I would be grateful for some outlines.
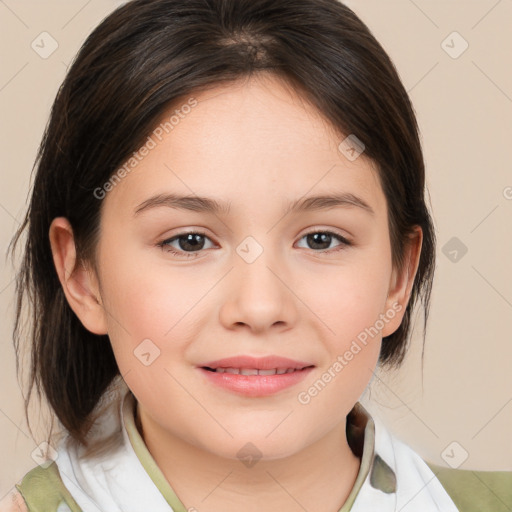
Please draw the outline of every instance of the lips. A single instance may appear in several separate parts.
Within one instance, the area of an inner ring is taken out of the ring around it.
[[[279,375],[287,373],[291,373],[297,371],[295,368],[286,368],[288,369],[280,368],[265,369],[249,368],[236,368],[230,367],[226,368],[222,367],[219,367],[215,369],[205,368],[218,373],[224,373],[246,375]]]
[[[229,391],[252,397],[271,395],[297,384],[313,369],[314,365],[308,362],[295,360],[273,355],[264,357],[239,356],[212,361],[197,367],[210,383],[211,382]]]
[[[272,373],[266,373],[266,371],[276,370],[277,374],[291,373],[296,370],[300,370],[314,365],[308,362],[294,360],[278,356],[273,355],[259,358],[248,356],[237,356],[209,362],[200,367],[213,371],[224,372],[236,374],[237,373],[247,375],[272,375]],[[243,373],[244,370],[250,371],[253,373]]]

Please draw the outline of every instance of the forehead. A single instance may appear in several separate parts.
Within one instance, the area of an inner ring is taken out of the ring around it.
[[[204,91],[181,98],[162,115],[147,141],[148,150],[137,152],[139,157],[116,185],[107,195],[107,202],[118,207],[128,206],[134,209],[147,198],[158,193],[167,192],[227,199],[240,207],[248,206],[250,202],[291,202],[308,193],[350,192],[365,196],[377,211],[384,204],[375,165],[363,155],[352,162],[338,147],[346,135],[337,132],[318,110],[278,78],[270,75],[256,75],[250,79],[216,86]]]

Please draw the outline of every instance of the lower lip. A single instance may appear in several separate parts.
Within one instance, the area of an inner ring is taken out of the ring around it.
[[[211,382],[223,388],[242,395],[252,397],[267,396],[271,395],[295,385],[302,381],[314,367],[309,367],[304,369],[295,371],[291,373],[279,374],[263,376],[264,375],[247,375],[213,372],[200,367],[199,369]]]

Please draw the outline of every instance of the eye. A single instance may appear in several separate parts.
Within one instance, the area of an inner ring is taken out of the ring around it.
[[[179,234],[171,238],[161,241],[157,245],[165,251],[179,257],[191,258],[199,256],[199,254],[205,247],[205,240],[212,241],[205,233],[197,231],[192,231]],[[351,242],[342,236],[332,231],[317,230],[309,232],[299,240],[306,239],[307,244],[312,246],[311,249],[319,249],[314,252],[325,252],[329,253],[336,252],[352,245]],[[340,243],[333,249],[328,249],[332,242],[337,240]]]
[[[191,232],[182,233],[158,243],[157,245],[165,251],[173,254],[178,257],[183,256],[189,258],[198,256],[198,252],[205,248],[205,240],[211,240],[202,232],[195,231]],[[171,245],[177,243],[178,247]]]
[[[306,239],[306,244],[313,246],[309,248],[323,250],[325,251],[314,251],[317,252],[329,252],[327,253],[335,252],[342,250],[351,245],[351,242],[342,236],[331,231],[315,230],[317,231],[312,231],[303,236],[301,239]],[[337,240],[341,243],[333,249],[329,249],[329,247],[334,240]]]

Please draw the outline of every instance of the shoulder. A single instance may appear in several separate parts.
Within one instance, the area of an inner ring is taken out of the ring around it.
[[[34,468],[25,475],[19,484],[15,484],[15,489],[4,498],[0,504],[0,512],[55,512],[59,511],[78,512],[82,511],[62,481],[57,463],[53,462],[47,466],[38,466]]]
[[[434,464],[425,460],[425,462],[436,476],[461,512],[469,512],[487,510],[497,512],[506,512],[512,509],[512,471],[488,471],[455,469]]]
[[[0,512],[28,512],[28,509],[24,500],[21,494],[17,489],[14,489],[6,495],[0,502]]]

